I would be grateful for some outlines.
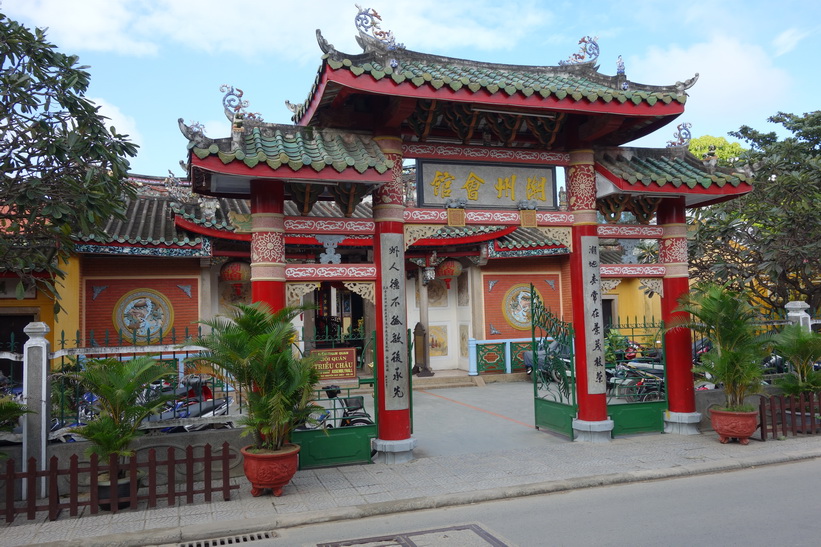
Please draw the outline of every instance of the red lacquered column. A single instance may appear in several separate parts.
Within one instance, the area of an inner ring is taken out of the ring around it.
[[[689,329],[676,329],[665,334],[666,384],[669,411],[665,413],[665,431],[669,433],[690,434],[697,434],[701,415],[695,411],[695,397],[692,370],[692,354],[691,335]],[[665,265],[666,272],[663,281],[663,293],[661,303],[663,320],[667,325],[677,316],[686,314],[675,312],[680,296],[689,291],[688,263],[686,233],[685,198],[663,199],[658,210],[657,220],[664,230],[660,246],[659,262]]]
[[[606,441],[610,439],[613,425],[607,414],[605,369],[604,362],[604,321],[601,306],[601,285],[596,210],[596,187],[593,152],[589,149],[570,152],[570,163],[566,175],[569,209],[573,213],[571,265],[572,279],[571,291],[575,339],[574,346],[576,369],[578,416],[573,422],[575,440],[586,441]]]
[[[274,311],[285,307],[285,255],[284,232],[284,187],[282,182],[277,180],[251,180],[252,237],[251,242],[251,277],[253,302],[266,302]]]
[[[410,460],[417,440],[411,437],[410,400],[410,381],[409,376],[405,280],[404,223],[405,197],[402,179],[402,160],[401,139],[391,136],[384,136],[375,138],[386,157],[394,162],[393,179],[376,190],[373,195],[373,215],[375,222],[374,257],[377,273],[375,306],[377,339],[376,363],[378,388],[378,437],[374,441],[378,454],[377,459],[382,462],[391,463]]]

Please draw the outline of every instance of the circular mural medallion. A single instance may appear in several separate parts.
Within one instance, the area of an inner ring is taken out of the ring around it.
[[[128,292],[115,304],[113,320],[117,328],[122,331],[124,335],[128,335],[144,340],[150,337],[152,339],[157,338],[170,329],[173,324],[173,309],[171,303],[163,294],[151,289],[139,289]]]
[[[514,328],[520,330],[531,330],[531,299],[530,284],[524,283],[520,283],[512,286],[505,294],[502,303],[503,313],[508,323]],[[534,289],[537,295],[541,298],[541,294]]]

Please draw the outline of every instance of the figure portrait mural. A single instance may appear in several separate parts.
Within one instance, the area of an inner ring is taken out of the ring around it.
[[[502,303],[504,316],[509,324],[516,329],[523,330],[531,330],[531,299],[530,284],[524,283],[518,283],[509,288],[505,294]],[[538,289],[534,289],[538,295]]]
[[[468,290],[469,286],[467,274],[467,271],[464,271],[457,279],[457,306],[468,306],[470,302],[469,299],[469,294]]]
[[[448,343],[448,329],[447,325],[442,325],[438,326],[429,326],[429,335],[430,357],[440,357],[447,356],[449,352]]]
[[[113,321],[117,329],[133,337],[140,339],[159,337],[173,325],[173,308],[169,300],[160,292],[149,289],[137,289],[129,292],[122,296],[115,306],[114,311]]]
[[[429,307],[447,307],[448,303],[448,290],[444,281],[440,279],[435,279],[427,284],[428,296],[428,303]]]

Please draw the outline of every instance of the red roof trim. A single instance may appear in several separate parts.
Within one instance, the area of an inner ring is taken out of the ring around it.
[[[605,104],[600,98],[592,103],[585,98],[578,101],[572,98],[559,99],[552,95],[544,99],[538,92],[526,97],[519,93],[510,96],[505,93],[490,95],[485,92],[474,92],[465,87],[455,91],[446,84],[437,90],[427,86],[415,87],[406,80],[397,84],[390,76],[375,81],[368,73],[358,77],[345,67],[334,70],[326,64],[318,88],[312,96],[312,101],[299,121],[300,125],[307,125],[315,113],[325,89],[330,82],[356,90],[385,95],[432,99],[443,98],[447,101],[477,103],[492,106],[517,106],[541,110],[619,114],[653,118],[663,116],[677,116],[684,112],[684,105],[676,100],[666,103],[660,100],[652,105],[643,100],[637,105],[630,99],[622,103],[615,99]]]
[[[284,164],[280,169],[275,170],[262,161],[254,168],[249,167],[240,160],[235,160],[225,164],[214,154],[202,159],[192,153],[190,157],[192,169],[197,168],[210,172],[259,179],[322,181],[334,182],[339,181],[351,181],[367,183],[376,183],[391,182],[394,173],[389,169],[380,175],[375,169],[368,169],[362,174],[351,166],[340,173],[331,166],[327,166],[317,173],[310,165],[305,165],[296,171]]]
[[[186,230],[195,233],[214,238],[241,241],[251,241],[251,234],[241,234],[205,227],[190,221],[183,219],[180,215],[175,215],[175,225],[178,227]]]
[[[410,247],[421,246],[444,246],[465,244],[489,241],[509,234],[516,230],[519,226],[512,226],[501,230],[492,232],[454,238],[450,237],[444,239],[438,238],[426,238],[418,240],[412,243]]]
[[[662,186],[655,181],[648,186],[641,182],[631,183],[614,174],[599,164],[596,164],[595,169],[597,173],[601,174],[621,190],[629,192],[643,192],[656,194],[663,193],[677,195],[704,195],[733,196],[746,194],[752,190],[752,186],[743,181],[737,187],[727,182],[724,186],[712,185],[706,188],[698,184],[694,189],[686,185],[674,186],[668,183]]]

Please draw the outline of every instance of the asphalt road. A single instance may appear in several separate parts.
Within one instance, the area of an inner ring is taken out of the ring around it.
[[[719,474],[588,489],[451,508],[423,511],[277,530],[278,538],[251,542],[260,547],[335,545],[408,545],[407,541],[430,547],[545,546],[666,546],[718,545],[722,546],[817,545],[821,542],[821,522],[817,503],[821,481],[821,459]]]

